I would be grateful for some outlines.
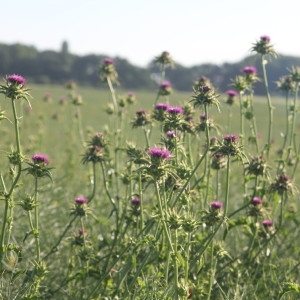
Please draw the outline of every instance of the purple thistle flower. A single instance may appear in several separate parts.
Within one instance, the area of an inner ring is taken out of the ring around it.
[[[74,199],[75,203],[79,204],[80,205],[88,203],[88,199],[84,197],[78,197]]]
[[[251,202],[254,206],[258,206],[259,205],[262,203],[262,199],[258,197],[254,197]]]
[[[160,88],[164,88],[163,89],[167,88],[171,88],[172,86],[170,82],[168,81],[163,82],[161,85],[160,83]]]
[[[63,103],[67,102],[67,98],[63,96],[59,98],[59,103],[61,104],[65,104]]]
[[[110,65],[114,65],[114,60],[110,58],[105,58],[103,61],[104,63]]]
[[[264,35],[260,37],[261,40],[265,42],[270,42],[270,37],[268,35]]]
[[[212,203],[211,201],[210,207],[215,210],[219,210],[223,207],[223,203],[218,201],[213,201]]]
[[[211,136],[210,143],[212,145],[216,145],[218,139],[216,138],[218,137],[213,136],[212,138]]]
[[[226,144],[230,144],[235,143],[233,144],[237,143],[238,139],[238,136],[233,134],[231,135],[225,135],[223,138],[223,139]]]
[[[140,198],[136,197],[131,200],[131,204],[134,206],[139,206],[141,202]]]
[[[167,111],[167,110],[170,106],[168,104],[164,103],[159,103],[155,105],[155,109],[158,110],[160,110]]]
[[[225,156],[221,153],[217,153],[213,156],[218,159],[223,157]]]
[[[93,146],[89,148],[91,154],[92,153],[97,153],[101,151],[103,149],[101,147],[97,145],[93,145]]]
[[[78,230],[77,231],[79,235],[83,235],[87,233],[87,229],[85,228],[78,228]]]
[[[273,226],[273,222],[270,220],[263,220],[262,223],[262,225],[266,228],[272,227]]]
[[[34,164],[40,164],[44,163],[42,164],[47,165],[49,164],[49,160],[47,156],[43,154],[36,154],[31,157],[31,158]]]
[[[238,93],[235,91],[233,90],[229,90],[225,93],[230,97],[234,97],[238,96]]]
[[[43,96],[44,101],[47,101],[51,99],[52,97],[53,96],[49,93],[45,93],[44,98]]]
[[[142,116],[146,114],[146,111],[144,110],[140,110],[136,111],[136,113],[137,116]]]
[[[169,130],[171,131],[167,131],[166,134],[166,136],[171,139],[171,138],[175,138],[176,136],[175,131]]]
[[[160,148],[154,147],[155,148],[151,148],[148,152],[149,155],[154,158],[169,159],[171,156],[169,151],[167,150],[165,150]]]
[[[204,113],[200,115],[200,119],[201,121],[205,121],[210,118],[208,117],[210,116],[208,116]]]
[[[204,93],[208,92],[212,90],[212,88],[208,86],[203,86],[202,90]]]
[[[171,114],[183,114],[184,112],[183,108],[181,107],[168,107],[167,110],[168,113]]]
[[[27,80],[23,77],[19,75],[15,74],[11,75],[10,75],[6,77],[6,80],[11,83],[13,84],[24,85],[25,85],[26,81]]]
[[[97,132],[96,134],[95,132],[95,137],[103,137],[103,133],[101,132]]]
[[[252,75],[256,75],[257,73],[257,69],[253,66],[247,66],[243,68],[243,72],[248,75],[250,74]]]

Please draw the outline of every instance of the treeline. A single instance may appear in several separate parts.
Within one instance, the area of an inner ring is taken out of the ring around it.
[[[97,86],[101,85],[98,74],[99,65],[106,56],[93,54],[83,56],[75,55],[69,52],[67,41],[63,43],[60,51],[38,51],[35,47],[19,44],[8,45],[6,44],[0,44],[0,75],[3,77],[8,74],[16,73],[26,77],[30,82],[44,84],[54,83],[55,84],[62,84],[71,79],[81,85]],[[228,90],[232,79],[239,75],[244,66],[255,66],[258,70],[258,76],[262,77],[259,57],[255,56],[250,56],[237,63],[225,63],[221,65],[211,64],[203,64],[187,68],[177,63],[174,69],[167,69],[166,77],[172,84],[175,89],[181,91],[190,91],[194,82],[201,76],[208,77],[221,92]],[[151,61],[146,68],[138,67],[132,64],[124,58],[114,57],[117,71],[119,75],[121,87],[128,89],[152,89],[156,87],[159,79],[159,69],[157,65]],[[272,93],[276,92],[276,82],[280,77],[288,74],[288,69],[294,66],[300,66],[300,57],[282,56],[268,63],[267,68],[270,89]],[[257,94],[264,94],[264,87],[262,83],[257,83],[255,87]],[[160,55],[160,52],[153,55]]]

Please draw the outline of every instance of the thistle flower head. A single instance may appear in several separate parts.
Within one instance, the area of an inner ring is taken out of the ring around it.
[[[164,81],[166,82],[161,83],[159,87],[159,91],[158,92],[160,96],[167,96],[171,94],[173,92],[171,83],[168,81]]]
[[[107,146],[108,142],[106,139],[105,135],[101,132],[97,132],[93,134],[87,144],[92,147],[96,146],[101,148],[105,148]]]
[[[161,122],[165,120],[166,118],[166,112],[170,105],[166,103],[159,103],[155,105],[154,110],[152,114],[152,117],[153,119]]]
[[[26,79],[22,76],[15,74],[11,75],[8,75],[6,78],[7,82],[12,83],[10,84],[23,85],[21,86],[25,85],[26,81]]]
[[[74,200],[75,203],[79,205],[82,205],[88,203],[88,199],[84,197],[76,197]]]
[[[111,58],[104,58],[103,63],[109,65],[114,65],[114,60]]]
[[[294,81],[293,80],[291,75],[287,75],[287,76],[280,77],[278,81],[276,83],[278,89],[286,93],[295,91],[296,86]]]
[[[160,56],[155,57],[154,62],[162,65],[167,66],[174,67],[174,61],[172,57],[169,52],[165,51],[163,51]]]
[[[237,135],[232,134],[230,135],[224,135],[223,140],[224,144],[228,145],[235,144],[238,142],[238,138],[239,139]]]
[[[294,189],[294,187],[291,179],[288,175],[284,174],[279,174],[271,184],[270,188],[272,192],[275,192],[281,195],[285,193],[285,192],[289,192],[293,193]]]
[[[212,210],[218,210],[222,209],[223,205],[223,203],[218,201],[214,201],[212,202],[211,202],[210,206]]]
[[[43,154],[36,154],[32,156],[31,159],[32,162],[28,162],[29,166],[29,167],[24,169],[30,174],[37,178],[43,177],[47,177],[51,180],[52,180],[52,176],[50,172],[51,168],[48,168],[47,165],[49,164],[49,160],[47,156]]]
[[[265,228],[269,228],[273,226],[273,222],[270,220],[264,220],[263,219],[262,224]]]
[[[100,74],[100,78],[103,82],[104,81],[110,80],[112,84],[113,83],[118,83],[118,75],[115,68],[115,63],[113,59],[109,58],[104,58],[104,59],[101,65],[100,66],[99,72]]]
[[[262,35],[259,40],[255,43],[254,43],[252,48],[252,52],[256,52],[257,54],[266,55],[270,55],[276,57],[277,57],[277,54],[272,44],[271,45],[271,40],[269,36],[267,35]]]
[[[129,104],[133,104],[136,100],[136,96],[134,92],[129,92],[127,93],[126,102]]]
[[[150,123],[151,123],[149,115],[146,110],[139,110],[137,111],[136,112],[136,117],[132,122],[133,129],[134,128],[144,126]]]
[[[105,149],[98,145],[95,138],[95,144],[94,145],[90,144],[86,148],[84,155],[83,153],[82,163],[85,164],[89,162],[95,163],[104,161],[106,158],[107,153],[106,153]]]
[[[257,176],[261,175],[262,176],[266,173],[267,169],[267,166],[266,161],[262,156],[255,156],[257,157],[253,157],[249,162],[248,165],[245,170],[246,170],[247,174],[249,174]]]
[[[194,89],[196,90],[200,88],[200,87],[207,86],[212,86],[212,84],[209,78],[205,77],[206,76],[201,76],[198,80],[194,82]]]
[[[257,69],[253,66],[246,66],[242,69],[243,73],[245,73],[247,75],[256,75],[257,73]]]
[[[171,158],[171,155],[169,151],[167,150],[155,147],[151,148],[148,152],[148,153],[151,157],[151,158],[155,159],[159,159],[166,160]]]
[[[34,164],[43,165],[45,166],[49,164],[49,160],[47,156],[43,154],[36,154],[31,157],[32,161]]]
[[[198,107],[204,105],[211,106],[209,105],[214,105],[218,107],[219,109],[219,104],[218,99],[219,95],[217,95],[214,89],[210,86],[196,86],[198,87],[194,87],[194,94],[191,101],[189,101],[193,103],[194,107]]]
[[[176,137],[176,135],[175,131],[171,130],[167,131],[166,134],[167,138],[172,139]]]
[[[131,200],[131,205],[135,207],[140,206],[141,200],[139,197],[136,197]]]
[[[6,81],[6,85],[0,85],[0,93],[4,94],[6,97],[12,99],[10,100],[24,99],[30,104],[28,98],[31,95],[27,92],[30,90],[25,88],[26,80],[23,76],[15,74],[11,75],[6,76],[5,81]]]
[[[262,204],[262,199],[258,197],[253,197],[251,201],[251,204],[255,206],[257,206],[261,204]]]
[[[214,136],[210,138],[210,144],[211,146],[215,146],[217,144],[218,140],[216,136]]]
[[[51,100],[52,99],[52,95],[49,93],[45,93],[43,99],[46,103],[47,102]]]
[[[238,96],[238,93],[236,91],[232,90],[228,90],[226,93],[228,97],[227,96],[227,101],[225,102],[229,105],[232,105],[234,103],[234,99]]]
[[[300,81],[300,67],[295,67],[293,66],[292,68],[288,70],[290,74],[292,81],[297,82],[295,83],[299,83]]]
[[[238,96],[238,93],[236,91],[232,90],[228,90],[227,92],[226,90],[226,94],[230,97],[234,97]]]
[[[243,92],[248,89],[249,85],[245,77],[238,75],[240,76],[236,76],[235,79],[233,79],[231,84],[230,84],[233,88],[239,92]]]
[[[218,145],[212,147],[212,150],[216,151],[214,152],[216,153],[220,153],[224,155],[225,156],[237,156],[241,158],[245,156],[241,150],[240,151],[240,146],[238,142],[239,139],[237,135],[231,134],[227,135],[224,135],[223,138],[223,142],[218,144]]]
[[[167,110],[170,106],[166,103],[159,103],[155,105],[155,109],[158,110],[160,110],[167,111]]]
[[[217,170],[223,169],[226,165],[226,161],[224,155],[221,153],[217,153],[215,154],[214,154],[211,161],[211,165],[212,169]]]
[[[166,113],[173,114],[183,114],[184,112],[183,108],[181,107],[177,107],[179,106],[173,107],[169,106],[166,111],[168,112]]]

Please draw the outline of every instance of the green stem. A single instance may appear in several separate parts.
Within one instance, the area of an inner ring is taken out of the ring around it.
[[[228,210],[229,195],[230,181],[230,156],[228,156],[227,161],[226,179],[226,185],[224,206],[224,220],[226,219]]]
[[[142,232],[144,225],[144,210],[143,203],[144,199],[142,185],[142,181],[141,174],[139,171],[138,177],[139,183],[138,181],[139,186],[139,190],[140,204],[140,229]]]
[[[191,238],[191,233],[188,233],[187,237],[186,252],[185,270],[185,282],[188,282],[189,268],[189,258],[190,254]]]
[[[34,201],[35,205],[34,209],[35,215],[34,213],[35,221],[35,230],[34,234],[36,245],[36,249],[37,263],[39,263],[41,259],[40,258],[40,248],[39,229],[39,214],[38,209],[39,205],[38,200],[38,180],[36,176],[35,178],[35,184]]]
[[[107,83],[109,87],[113,102],[114,108],[115,121],[114,124],[114,148],[115,154],[114,169],[114,173],[116,177],[116,195],[119,195],[119,182],[118,178],[119,168],[119,110],[117,102],[116,94],[111,81],[110,77],[107,77]]]
[[[80,107],[76,107],[76,114],[78,126],[79,136],[80,136],[81,144],[84,145],[85,143],[83,131],[82,126],[82,121],[81,112],[79,108]]]
[[[243,147],[244,143],[244,113],[243,102],[242,95],[243,94],[239,93],[239,97],[240,111],[240,133],[241,131],[240,136],[240,142]]]
[[[174,249],[172,243],[170,233],[165,220],[165,215],[163,210],[162,201],[160,194],[158,183],[159,182],[155,181],[155,188],[156,194],[158,201],[159,212],[160,214],[161,220],[163,227],[164,232],[168,243],[168,245],[172,253],[174,253]]]
[[[96,191],[96,164],[97,163],[93,162],[93,187],[92,193],[88,198],[88,199],[90,203],[93,199],[95,195]]]
[[[268,158],[271,145],[272,134],[273,120],[273,111],[274,107],[272,105],[271,99],[269,91],[267,75],[266,70],[266,63],[264,57],[264,55],[261,56],[261,61],[263,73],[264,84],[266,92],[268,107],[269,118],[268,135],[268,142],[266,150],[266,154],[267,158]]]
[[[290,140],[286,159],[287,161],[293,148],[294,152],[295,153],[296,153],[295,140],[295,127],[296,123],[297,107],[298,92],[299,88],[299,83],[297,83],[295,91],[295,94],[293,104],[292,125],[291,123],[291,125]]]
[[[252,126],[251,127],[252,133],[255,139],[255,144],[257,153],[259,153],[259,148],[257,132],[256,120],[255,117],[253,103],[253,91],[251,91],[251,95],[250,108],[252,113],[252,117],[251,122]]]
[[[16,141],[17,153],[16,153],[18,157],[17,170],[16,175],[8,192],[6,190],[3,178],[1,175],[2,184],[4,188],[5,196],[5,204],[3,220],[1,235],[0,241],[1,245],[0,252],[0,265],[2,265],[2,260],[3,254],[5,250],[5,234],[6,228],[8,221],[8,208],[11,207],[10,214],[9,222],[10,224],[9,233],[9,237],[12,229],[13,215],[13,205],[14,207],[13,198],[13,193],[21,175],[22,166],[21,155],[21,148],[19,130],[19,123],[16,110],[15,99],[11,99],[13,115],[14,123],[15,137]],[[7,244],[8,242],[9,244],[9,239],[8,240]]]
[[[143,126],[143,129],[146,141],[146,144],[147,150],[150,146],[150,142],[149,138],[150,128],[148,131],[147,128]]]
[[[207,300],[209,300],[211,299],[211,295],[212,289],[215,273],[216,263],[213,261],[215,261],[214,256],[214,241],[212,241],[211,246],[211,264],[210,269],[211,275],[210,273],[209,288],[207,298]]]

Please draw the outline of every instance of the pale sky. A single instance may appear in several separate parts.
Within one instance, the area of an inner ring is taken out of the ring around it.
[[[205,63],[212,63],[237,62],[249,54],[253,43],[263,35],[268,35],[278,52],[285,55],[300,56],[299,28],[300,0],[148,0],[25,0],[3,0],[1,4],[1,20],[0,43],[12,44],[17,43],[34,46],[39,50],[60,50],[63,40],[68,41],[70,53],[81,55],[92,54],[104,54],[110,57],[118,56],[127,59],[133,64],[139,66],[145,66],[156,56],[160,55],[164,51],[168,51],[176,62],[185,66],[190,66]]]

